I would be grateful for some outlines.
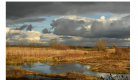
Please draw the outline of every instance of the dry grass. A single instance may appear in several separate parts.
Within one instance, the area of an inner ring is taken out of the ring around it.
[[[126,74],[127,72],[129,75],[130,71],[130,48],[116,48],[116,49],[115,53],[110,53],[110,54],[107,52],[99,53],[95,54],[98,56],[96,57],[95,57],[88,59],[78,60],[78,62],[84,64],[88,64],[92,66],[92,68],[90,68],[90,70],[95,71],[101,72],[114,73],[122,73]]]
[[[20,80],[22,79],[20,78],[24,78],[24,79],[21,80],[27,80],[25,79],[24,76],[29,75],[33,75],[34,76],[38,75],[43,76],[56,78],[60,78],[70,80],[91,80],[89,79],[95,80],[99,80],[98,77],[90,76],[79,73],[74,73],[70,71],[69,71],[65,73],[60,74],[56,74],[42,73],[35,72],[27,70],[24,70],[19,68],[16,68],[12,69],[6,69],[6,80],[9,79]]]
[[[130,61],[130,49],[128,48],[116,48],[115,51],[115,53],[109,54],[105,54],[103,57],[103,59],[107,59],[110,60],[108,59],[115,60],[126,60]]]
[[[43,62],[47,61],[51,61],[60,62],[59,64],[73,62],[77,62],[79,63],[91,65],[93,67],[89,70],[92,70],[102,72],[122,73],[130,73],[130,48],[125,48],[127,49],[121,48],[111,49],[107,49],[107,51],[99,51],[83,50],[74,50],[70,49],[64,50],[48,49],[38,48],[33,49],[29,48],[9,48],[7,49],[6,50],[6,64],[16,64],[20,65],[24,63],[24,62],[37,61]]]
[[[33,49],[29,48],[9,48],[7,49],[6,50],[6,63],[9,64],[15,64],[19,63],[18,64],[30,61],[43,61],[50,60],[55,60],[56,58],[54,59],[54,57],[63,56],[67,55],[76,54],[76,55],[72,55],[75,59],[75,56],[77,56],[77,54],[80,55],[84,55],[84,53],[88,53],[88,51],[76,50],[63,50],[49,49],[45,49],[37,48]],[[64,58],[63,60],[68,60]],[[62,59],[57,59],[60,60]],[[83,56],[79,56],[81,57]]]
[[[65,45],[59,43],[58,42],[54,48],[58,50],[65,50],[69,49],[69,47]]]

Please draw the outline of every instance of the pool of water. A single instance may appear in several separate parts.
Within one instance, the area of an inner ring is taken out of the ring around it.
[[[70,63],[62,64],[61,63],[62,67],[55,66],[51,66],[47,65],[51,63],[47,62],[43,63],[37,62],[35,63],[24,63],[24,65],[22,66],[15,66],[17,65],[13,66],[10,66],[5,69],[7,69],[21,67],[21,69],[22,69],[38,72],[43,73],[58,74],[64,73],[68,71],[69,70],[71,70],[73,72],[83,73],[83,74],[96,76],[97,77],[101,77],[101,76],[105,78],[108,78],[109,73],[107,73],[97,72],[91,71],[88,69],[92,67],[88,65],[86,65],[75,63]],[[118,79],[116,80],[118,80],[119,77],[119,80],[122,75],[124,76],[122,77],[128,77],[128,80],[130,79],[130,74],[112,74],[113,78],[115,76],[120,76],[115,78],[117,79],[114,80]]]
[[[43,76],[35,75],[37,76],[28,75],[24,77],[28,78],[30,80],[34,80],[47,79],[51,79],[54,80],[52,79],[61,80],[70,80],[68,79],[60,78],[56,78]]]

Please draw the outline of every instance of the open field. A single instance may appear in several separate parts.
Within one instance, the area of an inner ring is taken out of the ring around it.
[[[59,64],[75,62],[83,64],[87,64],[92,66],[92,68],[90,68],[90,70],[100,72],[118,73],[130,73],[130,48],[123,49],[119,48],[115,49],[107,49],[103,51],[99,51],[85,50],[71,50],[73,49],[65,50],[61,50],[41,48],[10,48],[6,49],[6,62],[7,66],[10,65],[23,65],[24,62],[29,62],[33,61],[34,62],[38,61],[43,62],[47,61],[54,62]]]

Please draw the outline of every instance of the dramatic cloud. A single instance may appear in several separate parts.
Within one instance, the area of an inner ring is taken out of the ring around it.
[[[24,24],[26,25],[22,25],[21,27],[14,29],[17,30],[22,30],[26,28],[28,28],[25,30],[30,30],[31,32],[32,28],[35,28],[30,24],[31,25]]]
[[[112,43],[114,43],[118,45],[119,46],[130,46],[130,38],[123,38],[119,39],[115,38],[88,38],[73,36],[67,36],[61,35],[59,36],[52,33],[44,34],[38,31],[29,31],[15,30],[11,30],[8,28],[6,28],[6,40],[7,40],[13,45],[17,44],[20,40],[22,40],[24,44],[25,45],[29,45],[30,40],[31,41],[35,41],[37,45],[38,44],[42,44],[48,46],[49,44],[50,39],[56,38],[59,43],[64,44],[70,45],[83,46],[94,46],[96,41],[100,39],[106,41],[108,46],[112,46]]]
[[[20,27],[15,29],[16,30],[22,30],[28,26],[26,25],[24,25]]]
[[[90,14],[94,14],[98,12],[107,12],[111,13],[120,14],[130,13],[130,2],[6,2],[6,19],[17,19],[27,17],[40,16],[44,16],[44,15],[48,16],[59,15],[77,15]]]
[[[40,22],[46,20],[45,18],[26,18],[28,19],[24,18],[20,18],[22,19],[10,20],[12,19],[7,19],[6,22],[7,27],[8,25],[12,25],[21,23],[30,22]]]
[[[10,29],[6,27],[6,35],[7,35]]]
[[[112,46],[112,43],[114,43],[118,45],[119,46],[130,46],[130,38],[119,39],[115,38],[87,38],[81,37],[71,36],[67,36],[69,37],[68,39],[66,36],[62,36],[61,38],[60,36],[60,43],[68,45],[72,45],[83,46],[87,46],[92,47],[90,46],[95,46],[96,41],[100,39],[106,41],[108,46]],[[63,38],[65,37],[66,37],[67,38]]]
[[[112,17],[107,19],[106,20],[104,16],[103,16],[99,19],[88,18],[84,17],[72,16],[64,16],[57,19],[53,20],[51,24],[52,28],[55,28],[54,33],[58,35],[63,35],[78,36],[92,38],[98,38],[102,37],[113,38],[130,38],[130,18],[129,16],[123,17]],[[75,29],[77,28],[80,27],[80,30]]]
[[[62,17],[61,17],[58,19],[53,20],[51,24],[52,28],[55,28],[54,33],[58,35],[63,35],[78,36],[83,35],[83,33],[87,31],[87,29],[83,27],[85,27],[85,26],[90,24],[95,20],[93,19],[84,17],[74,16],[64,16]],[[77,28],[80,27],[82,28],[79,30],[75,29]]]
[[[26,30],[30,30],[31,31],[33,27],[32,27],[31,23],[30,26],[29,24]]]
[[[26,43],[28,46],[29,41],[34,41],[39,44],[48,45],[50,39],[56,38],[57,39],[59,43],[70,45],[71,44],[79,46],[94,46],[96,41],[100,39],[103,40],[107,41],[108,45],[111,46],[113,42],[114,43],[115,43],[119,46],[125,46],[130,45],[130,4],[129,0],[128,2],[6,2],[6,40],[9,40],[11,44],[14,44],[21,40],[23,40],[26,46]],[[100,19],[96,19],[100,16],[98,15],[102,15]],[[39,27],[34,27],[34,26],[38,26]],[[36,28],[33,30],[31,29]],[[84,17],[81,16],[86,16]]]
[[[46,28],[42,30],[42,33],[46,34],[44,33],[50,33],[50,30],[49,32],[47,28]]]
[[[12,45],[16,44],[21,40],[26,44],[24,45],[28,45],[30,41],[35,41],[37,43],[43,43],[43,45],[48,45],[48,44],[50,40],[51,39],[56,38],[59,42],[59,37],[58,36],[53,34],[53,33],[48,34],[44,34],[38,31],[34,31],[33,30],[31,31],[14,30],[10,30],[10,29],[6,27],[6,40],[9,40]]]
[[[130,19],[128,18],[122,18],[118,19],[114,17],[115,18],[110,18],[106,20],[100,21],[95,21],[92,23],[91,30],[92,34],[94,34],[94,36],[89,36],[92,37],[101,37],[116,38],[130,38]]]

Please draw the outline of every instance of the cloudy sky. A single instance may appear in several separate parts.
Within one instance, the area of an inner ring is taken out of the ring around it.
[[[19,41],[23,41],[25,45],[28,45],[30,41],[34,41],[38,44],[40,44],[48,46],[49,40],[55,38],[57,39],[59,43],[68,45],[87,46],[94,46],[96,41],[100,39],[106,41],[108,46],[112,46],[112,42],[118,45],[119,46],[130,46],[130,2],[6,2],[6,40],[10,42],[13,45],[17,44]]]

